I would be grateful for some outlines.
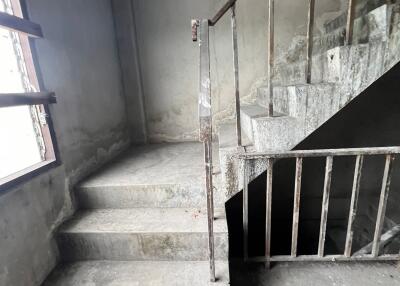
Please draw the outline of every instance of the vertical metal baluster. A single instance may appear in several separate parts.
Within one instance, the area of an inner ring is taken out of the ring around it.
[[[345,250],[344,254],[347,258],[351,256],[352,244],[354,232],[353,231],[353,223],[354,223],[357,211],[359,193],[361,178],[363,164],[364,158],[361,154],[356,157],[355,171],[354,172],[352,192],[351,199],[349,215],[347,231],[346,235]]]
[[[204,158],[206,177],[205,183],[207,196],[208,229],[209,260],[210,266],[210,279],[213,283],[215,280],[215,264],[214,241],[213,225],[214,217],[213,192],[212,175],[212,124],[211,101],[210,65],[209,34],[209,19],[202,19],[199,24],[200,34],[200,76],[199,109],[200,131],[200,139],[204,144]]]
[[[273,159],[269,158],[267,160],[267,168],[266,189],[266,230],[265,251],[265,256],[266,260],[265,267],[269,269],[270,268],[271,246],[271,228],[272,230],[271,223],[272,201],[272,194],[273,172]]]
[[[347,45],[351,45],[352,44],[353,36],[353,31],[355,12],[356,0],[349,0],[348,7],[347,17],[346,32],[345,44]]]
[[[268,105],[267,110],[268,116],[273,116],[273,86],[272,81],[273,75],[274,53],[274,0],[269,0],[268,21],[268,34],[269,38],[268,45],[268,66],[267,70],[268,74],[268,84],[269,92]]]
[[[319,235],[318,256],[322,257],[323,255],[324,257],[324,251],[326,234],[326,230],[328,213],[329,205],[329,201],[331,182],[332,169],[333,161],[333,157],[329,155],[326,159],[325,178],[324,183],[323,196],[321,216],[320,229]]]
[[[236,5],[234,4],[231,8],[231,19],[232,33],[233,55],[233,60],[234,82],[235,97],[236,119],[236,129],[237,141],[237,145],[240,146],[242,145],[241,134],[241,126],[240,109],[240,105],[239,82],[239,78],[238,55],[238,50],[237,33],[236,14],[235,9],[236,11]]]
[[[296,164],[295,183],[294,202],[293,213],[292,234],[291,254],[292,258],[297,256],[298,231],[299,223],[300,201],[301,188],[302,170],[302,163],[303,159],[301,157],[297,157],[299,158],[296,158]]]
[[[245,262],[248,258],[248,184],[249,180],[248,167],[247,161],[248,160],[244,159],[242,160],[243,164],[243,253]]]
[[[384,173],[383,177],[380,197],[377,217],[375,230],[373,243],[372,250],[372,256],[376,258],[379,254],[380,248],[380,243],[382,231],[386,210],[387,201],[390,187],[392,171],[392,163],[394,159],[394,155],[386,155],[386,159]]]
[[[315,12],[314,14],[315,6],[315,0],[309,0],[308,20],[307,31],[307,53],[306,74],[306,83],[310,84],[311,82],[312,58],[313,46],[313,38],[314,22],[314,18]]]

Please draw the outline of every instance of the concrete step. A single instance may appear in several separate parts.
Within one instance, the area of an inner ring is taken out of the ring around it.
[[[207,214],[204,209],[166,208],[137,208],[133,209],[118,209],[83,211],[78,213],[60,229],[57,237],[62,257],[65,261],[90,260],[173,260],[180,261],[185,260],[189,261],[194,260],[204,261],[208,259],[208,242]],[[228,233],[224,209],[216,209],[214,225],[216,259],[228,259]]]
[[[372,1],[365,1],[357,2],[356,5],[356,10],[355,14],[356,20],[366,16],[368,14],[372,11],[376,9],[378,9],[383,6],[386,6],[387,2],[386,0],[376,0]],[[347,14],[345,11],[344,13],[333,19],[329,21],[324,24],[324,28],[326,33],[330,33],[336,30],[341,28],[345,28],[347,23]]]
[[[355,20],[353,41],[351,46],[344,45],[345,26],[340,27],[323,35],[314,37],[314,45],[312,61],[312,83],[329,82],[342,82],[334,80],[336,79],[328,76],[332,68],[327,52],[338,48],[346,50],[361,44],[367,44],[376,45],[380,43],[387,42],[395,30],[399,19],[395,17],[397,12],[394,10],[399,7],[399,3],[394,5],[383,5],[371,11],[366,15]],[[274,86],[299,84],[305,82],[306,58],[305,60],[306,50],[306,43],[305,38],[294,38],[293,51],[289,49],[287,58],[278,60],[275,64],[273,82]],[[382,66],[384,61],[379,57],[379,53],[373,53],[376,57],[376,61],[373,65],[369,65],[369,68],[376,70],[380,69],[376,65]],[[351,66],[357,64],[347,59],[341,63]]]
[[[120,157],[111,164],[83,182],[76,189],[77,200],[81,209],[127,208],[185,207],[206,207],[206,198],[204,188],[204,179],[205,175],[203,159],[203,147],[201,143],[193,142],[185,143],[155,144],[141,146],[137,146]],[[217,187],[215,194],[215,203],[217,207],[223,207],[225,202],[224,198],[218,187],[220,181],[218,176],[214,178],[214,183]],[[218,170],[218,145],[214,147],[214,168]]]
[[[217,283],[209,283],[209,263],[205,261],[187,261],[181,262],[161,261],[86,261],[61,265],[57,267],[44,283],[43,286],[119,286],[146,285],[159,286],[164,285],[185,286],[189,285],[193,286],[216,285],[229,285],[229,269],[227,261],[216,261],[216,271]]]

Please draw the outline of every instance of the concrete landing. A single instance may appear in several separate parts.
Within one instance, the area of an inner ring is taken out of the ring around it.
[[[241,285],[245,286],[249,285],[254,286],[345,286],[393,286],[400,285],[400,268],[396,264],[390,263],[334,263],[328,262],[326,263],[281,263],[274,265],[270,271],[265,270],[263,264],[251,264],[247,265],[239,264],[231,265],[231,286]]]
[[[209,283],[209,266],[208,262],[157,262],[153,261],[143,262],[121,262],[99,261],[88,261],[62,265],[57,268],[42,286],[136,286],[143,285],[162,286],[183,286],[228,285],[228,262],[216,262],[216,275],[218,279],[217,283]]]
[[[206,201],[204,186],[205,175],[203,159],[203,144],[196,142],[189,142],[185,143],[153,144],[142,146],[136,146],[118,158],[111,164],[83,182],[76,189],[76,193],[80,207],[84,209],[107,208],[129,208],[187,207],[206,207]],[[218,191],[219,178],[215,175],[214,183],[217,187],[215,194],[215,203],[217,207],[223,207],[225,201],[222,193]],[[214,147],[214,170],[218,170],[218,145]]]

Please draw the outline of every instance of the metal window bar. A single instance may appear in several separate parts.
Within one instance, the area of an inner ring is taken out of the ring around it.
[[[0,108],[5,107],[17,106],[24,105],[34,105],[51,104],[56,103],[56,98],[54,92],[26,92],[24,93],[0,93]],[[30,21],[4,12],[0,12],[0,26],[11,31],[22,33],[34,38],[43,38],[41,26],[35,23]],[[27,78],[23,78],[24,85],[27,90],[31,90],[32,88]],[[18,50],[16,53],[22,58],[22,52]],[[18,63],[21,69],[21,59],[20,57]],[[20,41],[14,37],[13,37],[14,41]],[[23,69],[27,69],[24,66]]]
[[[388,261],[400,259],[400,253],[380,255],[382,230],[384,220],[386,211],[386,207],[390,186],[393,162],[395,155],[400,154],[400,147],[377,147],[372,148],[331,149],[315,150],[294,151],[271,153],[243,153],[236,156],[242,161],[244,173],[244,221],[246,220],[243,231],[246,238],[244,243],[248,244],[248,211],[249,207],[248,202],[248,162],[252,160],[258,160],[262,159],[267,161],[267,175],[266,190],[267,194],[266,215],[266,250],[264,256],[250,257],[245,257],[248,262],[264,262],[268,268],[271,262],[314,261]],[[313,157],[319,157],[326,158],[324,185],[319,238],[318,253],[315,255],[297,255],[298,226],[300,203],[301,182],[303,158],[310,158]],[[384,155],[386,157],[377,217],[374,236],[370,254],[351,254],[353,234],[353,224],[357,212],[357,208],[364,157],[370,155]],[[291,255],[279,255],[271,256],[271,231],[272,187],[273,165],[274,160],[284,158],[296,158],[296,165],[294,199],[293,210],[292,238]],[[324,251],[327,219],[329,207],[329,198],[334,158],[342,156],[356,156],[349,215],[344,253],[337,255],[325,255]],[[248,245],[243,245],[246,251]]]
[[[42,31],[41,26],[35,23],[4,12],[0,12],[0,26],[1,26],[8,29],[26,34],[31,37],[39,38],[43,38],[43,34]]]

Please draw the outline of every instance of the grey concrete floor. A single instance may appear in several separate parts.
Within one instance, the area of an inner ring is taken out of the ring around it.
[[[294,286],[373,286],[383,285],[387,286],[400,285],[400,268],[397,263],[374,263],[370,262],[356,263],[335,263],[331,262],[317,263],[310,263],[280,263],[272,266],[269,271],[265,270],[263,264],[247,264],[231,263],[231,285],[236,286]]]
[[[217,270],[216,274],[219,279],[216,283],[209,284],[208,262],[204,261],[183,261],[179,262],[165,261],[85,261],[61,265],[54,271],[42,286],[139,286],[144,285],[159,286],[163,285],[168,286],[196,286],[213,285],[217,286],[224,285],[228,285],[228,280],[227,276],[228,264],[225,262],[216,262]]]
[[[183,286],[226,285],[226,264],[217,262],[217,271],[218,283],[210,284],[208,280],[209,276],[207,262],[195,262],[191,261],[181,262],[160,262],[143,261],[139,262],[105,261],[87,261],[61,265],[51,275],[43,286],[111,286],[150,285],[154,286],[165,285]],[[267,272],[262,264],[245,264],[231,263],[231,286],[361,286],[390,286],[400,285],[400,267],[394,263],[328,263],[280,263],[274,266]]]

